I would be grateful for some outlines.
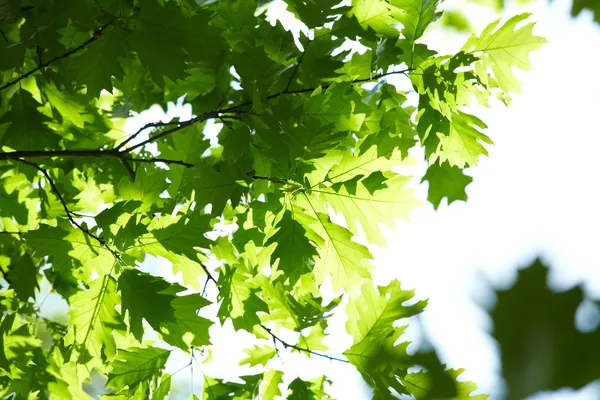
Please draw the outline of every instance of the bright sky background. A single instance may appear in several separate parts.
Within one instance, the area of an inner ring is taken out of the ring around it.
[[[524,9],[509,8],[504,15],[513,15],[525,9],[534,13],[532,19],[537,21],[535,33],[550,40],[542,51],[535,52],[531,58],[537,70],[521,74],[523,95],[515,96],[509,110],[499,106],[477,112],[489,126],[488,134],[496,143],[490,150],[490,156],[469,172],[475,180],[467,189],[469,202],[455,202],[449,207],[443,204],[437,212],[427,205],[413,213],[411,221],[399,223],[397,232],[388,231],[388,249],[374,249],[377,281],[384,284],[394,277],[400,278],[404,288],[416,288],[418,297],[431,299],[424,314],[410,326],[407,337],[418,343],[422,326],[446,363],[451,367],[467,369],[461,378],[476,381],[482,393],[490,393],[493,399],[503,399],[503,386],[496,344],[490,336],[491,322],[482,307],[493,305],[489,282],[506,287],[516,279],[517,267],[526,265],[539,255],[552,266],[551,279],[555,288],[566,289],[582,281],[588,294],[600,297],[600,256],[596,250],[600,217],[597,198],[599,147],[600,80],[597,75],[600,62],[600,27],[587,12],[574,19],[569,18],[570,0],[554,0],[551,5],[539,0]],[[174,385],[180,386],[182,398],[189,397],[192,374],[196,394],[200,393],[202,374],[233,376],[254,371],[236,366],[236,361],[243,358],[248,335],[232,336],[233,328],[228,324],[222,329],[214,326],[215,363],[182,371],[174,377]],[[340,399],[371,399],[360,377],[350,366],[283,352],[282,359],[275,359],[270,366],[283,368],[292,375],[296,372],[307,378],[325,373],[334,381],[330,393]],[[192,116],[190,106],[170,107],[166,115],[158,106],[132,120],[128,127],[132,132],[147,122],[179,116],[186,119]],[[496,17],[492,11],[469,4],[467,0],[448,0],[444,6],[465,9],[478,32]],[[456,51],[466,39],[431,31],[425,40],[442,53]],[[600,383],[580,390],[538,395],[536,399],[596,399],[600,397]],[[166,263],[151,262],[146,266],[148,271],[172,276]],[[190,361],[183,353],[168,361],[172,373]],[[343,334],[328,342],[335,352],[351,344]],[[42,311],[50,316],[56,312],[58,300],[46,301]],[[424,184],[419,189],[421,198],[426,197]],[[343,319],[336,325],[343,329]]]

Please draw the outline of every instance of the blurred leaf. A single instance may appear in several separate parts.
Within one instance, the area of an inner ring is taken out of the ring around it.
[[[536,260],[533,264],[520,271],[517,281],[512,288],[497,292],[497,304],[490,314],[494,322],[493,335],[500,345],[503,375],[508,385],[508,399],[520,399],[541,390],[556,390],[564,386],[578,389],[595,380],[600,378],[600,365],[596,362],[600,354],[600,329],[596,328],[593,332],[584,333],[577,330],[575,326],[575,314],[584,298],[582,289],[578,286],[564,292],[554,292],[547,287],[547,277],[548,269],[540,260]]]

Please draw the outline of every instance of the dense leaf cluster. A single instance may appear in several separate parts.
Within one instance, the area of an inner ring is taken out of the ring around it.
[[[27,398],[86,399],[85,384],[95,372],[107,377],[105,398],[165,398],[170,391],[171,375],[162,372],[171,353],[211,347],[210,326],[231,319],[234,327],[256,335],[257,344],[241,362],[265,367],[235,384],[206,376],[201,398],[325,399],[328,382],[324,376],[307,382],[274,369],[270,360],[282,349],[354,364],[379,399],[392,398],[396,392],[417,397],[468,397],[475,385],[464,383],[448,385],[453,393],[436,394],[433,384],[441,372],[407,353],[398,321],[420,313],[426,305],[394,281],[379,288],[372,283],[371,251],[354,239],[360,235],[373,245],[385,245],[380,225],[390,226],[419,205],[408,182],[414,177],[397,174],[398,168],[413,163],[408,151],[422,146],[428,166],[429,200],[437,207],[445,196],[449,202],[466,198],[465,187],[471,180],[462,170],[475,165],[492,141],[484,132],[485,123],[466,111],[470,104],[488,105],[490,97],[506,101],[519,87],[511,68],[530,69],[528,55],[545,41],[534,35],[526,14],[491,24],[481,35],[471,37],[456,55],[439,55],[420,40],[428,26],[439,18],[438,0],[357,0],[344,7],[335,0],[287,0],[287,6],[304,28],[296,37],[279,22],[268,22],[264,6],[253,0],[192,1],[188,0],[98,0],[33,2],[25,0],[0,1],[0,268],[6,289],[0,294],[0,395]],[[133,113],[182,98],[192,106],[192,119],[150,123],[135,133],[124,132],[124,121]],[[347,314],[346,330],[354,342],[342,355],[331,355],[325,343],[329,318],[337,309]],[[39,284],[44,281],[69,304],[67,325],[40,316]],[[167,260],[183,285],[142,271],[140,265],[148,255]],[[411,94],[386,81],[389,75],[396,75],[414,88]],[[218,144],[206,138],[206,125],[219,123]],[[217,302],[215,318],[201,317],[198,310]],[[281,330],[296,331],[297,343],[281,340]],[[325,304],[322,293],[324,287],[332,288],[335,299]],[[205,295],[207,284],[219,295]],[[161,339],[157,342],[148,338],[152,331]],[[332,211],[344,217],[332,221]],[[422,372],[408,370],[421,364]]]

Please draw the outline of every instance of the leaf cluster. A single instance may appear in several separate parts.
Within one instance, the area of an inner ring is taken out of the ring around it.
[[[254,0],[193,1],[189,0],[99,0],[36,2],[9,0],[0,2],[0,267],[5,289],[0,296],[0,395],[21,398],[87,399],[93,372],[107,377],[103,398],[165,398],[171,390],[171,376],[164,369],[173,352],[186,352],[195,363],[194,351],[211,349],[211,326],[231,320],[235,329],[255,335],[256,343],[242,363],[263,367],[233,383],[206,376],[202,399],[283,397],[327,399],[327,378],[285,380],[272,359],[286,350],[354,365],[373,389],[375,398],[387,399],[403,393],[426,399],[432,371],[408,372],[421,362],[407,353],[398,322],[421,312],[426,305],[395,281],[380,287],[372,282],[372,254],[366,244],[385,245],[381,225],[390,227],[421,204],[414,195],[415,177],[396,172],[415,163],[410,150],[424,147],[430,201],[436,208],[445,196],[449,202],[466,199],[465,187],[471,180],[462,170],[475,165],[492,141],[484,132],[486,124],[466,110],[474,102],[487,106],[490,97],[506,101],[519,86],[510,68],[530,69],[528,54],[543,44],[521,14],[502,25],[496,20],[479,36],[473,36],[456,55],[439,55],[422,41],[427,27],[439,18],[439,0],[357,0],[348,6],[337,6],[337,1],[287,0],[287,6],[303,29],[296,37],[279,22],[267,19],[264,5]],[[126,131],[127,118],[157,104],[163,108],[183,97],[192,110],[191,119],[150,122],[135,132]],[[333,355],[325,344],[330,316],[345,311],[352,346]],[[68,303],[68,320],[45,319],[40,315],[41,283]],[[173,269],[170,274],[149,274],[146,261],[157,257]],[[412,92],[402,90],[387,80],[392,74],[412,85]],[[295,332],[296,341],[283,341],[282,331]],[[329,287],[335,299],[325,302],[322,292]],[[346,50],[348,43],[360,43],[362,51]],[[217,125],[216,141],[208,137]]]

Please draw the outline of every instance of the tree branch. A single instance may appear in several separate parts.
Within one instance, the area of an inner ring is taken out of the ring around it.
[[[64,199],[60,193],[53,180],[45,169],[41,167],[37,164],[27,160],[21,159],[17,159],[17,161],[34,168],[41,172],[43,174],[50,185],[52,190],[55,194],[61,203],[63,208],[70,223],[89,237],[94,239],[101,245],[107,249],[116,259],[120,259],[118,253],[111,248],[105,240],[91,232],[85,227],[80,224],[73,218],[73,214],[69,209]]]
[[[141,163],[151,163],[162,162],[166,164],[176,164],[188,167],[192,167],[195,165],[180,160],[176,160],[161,158],[155,158],[145,159],[132,157],[121,151],[111,150],[51,150],[47,151],[43,150],[39,151],[33,151],[25,150],[23,151],[5,152],[0,154],[0,161],[7,160],[21,160],[25,158],[66,157],[81,158],[115,158],[126,161]]]
[[[398,74],[403,74],[405,75],[413,70],[411,67],[407,69],[398,71],[393,71],[385,73],[374,75],[368,78],[358,79],[349,82],[353,84],[365,83],[377,80],[391,75]],[[294,90],[288,90],[268,96],[267,99],[276,98],[283,94],[298,94],[303,93],[312,92],[318,88],[316,87],[314,88],[306,88]],[[329,83],[320,87],[324,90],[328,88],[335,83]],[[338,83],[344,83],[343,81]]]
[[[148,159],[134,158],[126,155],[133,151],[157,140],[177,132],[196,123],[216,118],[220,119],[227,118],[237,119],[239,117],[225,114],[240,113],[245,106],[252,105],[251,101],[221,109],[207,112],[185,121],[163,123],[163,122],[150,123],[145,125],[113,149],[107,150],[98,149],[94,150],[24,150],[0,153],[0,160],[21,160],[25,158],[48,157],[95,157],[100,158],[104,157],[117,158],[124,162],[128,161],[142,163],[163,162],[167,164],[175,164],[190,167],[194,165],[178,160],[171,160],[158,158]],[[139,143],[127,148],[123,148],[143,131],[148,128],[165,127],[163,126],[175,125],[174,127],[158,133]],[[414,69],[409,68],[401,71],[395,71],[374,75],[369,78],[359,79],[350,82],[354,85],[373,81],[394,74],[406,74]],[[317,87],[292,90],[286,90],[267,96],[268,100],[289,94],[297,94],[313,92]],[[266,179],[276,183],[286,183],[272,178],[254,176],[254,179]],[[320,86],[323,90],[329,88],[333,83]],[[101,29],[106,29],[107,24]],[[46,65],[54,61],[50,60]],[[91,39],[85,43],[90,43]]]
[[[286,348],[291,348],[301,352],[329,359],[329,360],[341,362],[346,363],[351,363],[347,360],[331,356],[304,348],[294,345],[288,343],[284,341],[274,334],[271,329],[268,328],[262,324],[259,326],[268,333],[272,338],[276,342],[278,342]]]
[[[306,47],[305,45],[304,50],[300,56],[290,77],[283,92],[288,92],[289,88],[290,87],[292,83],[294,78],[298,72],[303,59],[306,53],[307,49],[311,42],[312,41],[308,41]]]
[[[145,130],[149,128],[155,128],[168,126],[173,125],[178,125],[182,123],[181,121],[176,121],[178,122],[157,122],[149,123],[143,126],[137,131],[126,139],[113,149],[114,151],[119,150],[127,144],[134,139]]]
[[[91,43],[99,39],[104,31],[110,26],[113,25],[123,17],[118,17],[103,25],[99,28],[95,29],[92,37],[87,40],[80,45],[60,55],[55,57],[44,63],[39,64],[37,67],[19,76],[13,80],[6,83],[0,87],[0,91],[8,88],[16,84],[22,80],[30,76],[36,72],[42,69],[47,67],[55,62],[68,57],[82,50]]]
[[[128,153],[138,148],[142,147],[163,137],[167,136],[194,124],[198,122],[202,122],[214,118],[218,118],[222,112],[218,110],[204,113],[186,121],[181,122],[175,127],[159,133],[137,144],[120,151],[123,153]]]
[[[123,157],[118,157],[122,160],[123,160],[140,163],[154,163],[161,162],[167,164],[173,164],[180,165],[184,166],[188,168],[194,167],[194,164],[188,163],[181,160],[176,160],[161,158],[155,158],[145,159],[137,158],[122,156]]]

